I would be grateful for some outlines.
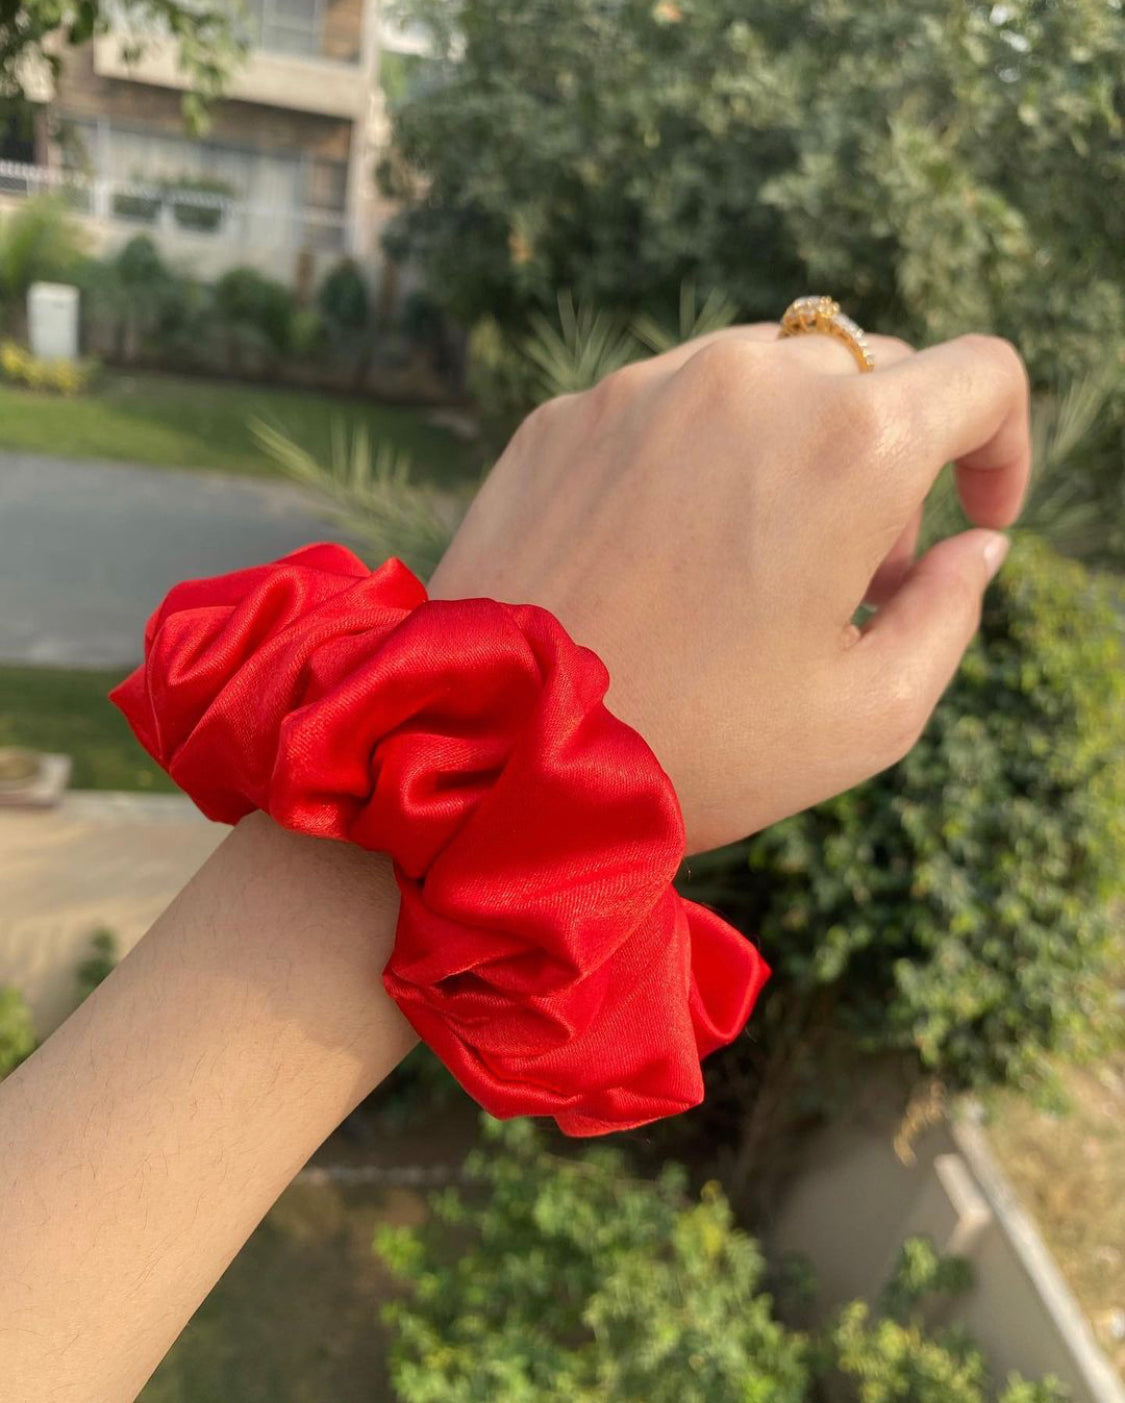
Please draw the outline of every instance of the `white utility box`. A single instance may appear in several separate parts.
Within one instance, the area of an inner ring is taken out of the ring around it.
[[[79,290],[71,285],[42,282],[31,285],[28,294],[28,325],[30,350],[35,357],[42,360],[75,361],[79,353]]]

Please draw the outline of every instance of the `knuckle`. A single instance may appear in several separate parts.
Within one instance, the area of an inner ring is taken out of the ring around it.
[[[612,372],[583,394],[586,406],[597,418],[614,417],[624,412],[635,402],[649,376],[644,362],[635,362]]]
[[[881,338],[886,347],[901,356],[910,356],[916,353],[916,348],[903,338],[888,335]]]
[[[513,442],[537,442],[541,436],[555,432],[559,422],[571,409],[575,396],[571,395],[561,395],[545,401],[536,406],[521,422],[513,438]]]
[[[962,345],[982,357],[986,357],[996,363],[1006,376],[1026,387],[1028,383],[1028,376],[1025,363],[1021,354],[1013,342],[1003,337],[991,334],[974,332],[968,333],[959,338]]]
[[[757,383],[776,359],[769,356],[769,344],[746,339],[730,338],[712,342],[700,348],[687,362],[681,372],[684,384],[695,398],[709,402],[715,400],[731,402],[735,396],[744,395],[748,387]]]

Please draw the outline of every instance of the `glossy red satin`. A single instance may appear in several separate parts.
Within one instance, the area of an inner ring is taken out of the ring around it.
[[[174,587],[146,627],[144,663],[111,694],[142,744],[209,817],[231,824],[256,808],[301,833],[347,841],[392,856],[402,899],[394,950],[383,976],[386,988],[417,1031],[476,1099],[494,1115],[550,1114],[569,1135],[590,1135],[639,1125],[698,1104],[703,1094],[700,1059],[739,1033],[769,972],[754,945],[709,910],[681,898],[671,884],[684,850],[684,826],[672,784],[643,739],[603,706],[609,675],[595,654],[575,644],[550,612],[486,600],[429,601],[421,583],[397,560],[371,573],[349,550],[326,544],[306,547],[279,562]]]

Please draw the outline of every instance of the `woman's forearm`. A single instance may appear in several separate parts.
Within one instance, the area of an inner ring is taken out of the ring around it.
[[[294,836],[257,813],[237,828],[132,953],[56,1034],[0,1088],[0,1357],[5,1397],[19,1403],[110,1403],[133,1398],[238,1249],[308,1156],[413,1046],[414,1034],[382,988],[380,974],[390,952],[399,902],[387,860],[341,844]]]

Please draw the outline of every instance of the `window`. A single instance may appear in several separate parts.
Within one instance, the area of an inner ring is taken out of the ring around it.
[[[322,32],[326,0],[250,0],[245,8],[249,19],[250,41],[254,46],[275,52],[310,57],[319,57],[322,53]]]

